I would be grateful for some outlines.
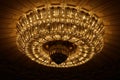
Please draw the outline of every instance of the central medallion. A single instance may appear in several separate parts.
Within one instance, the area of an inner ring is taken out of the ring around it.
[[[47,54],[48,53],[50,56],[50,57],[55,63],[60,64],[65,61],[67,60],[68,56],[75,53],[76,49],[77,46],[74,44],[70,42],[66,41],[58,40],[54,40],[56,41],[51,41],[44,44],[43,43],[43,48]]]

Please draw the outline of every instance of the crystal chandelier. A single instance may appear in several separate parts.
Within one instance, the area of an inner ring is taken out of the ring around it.
[[[104,31],[104,26],[102,22],[98,17],[87,10],[82,8],[75,7],[68,5],[54,5],[50,4],[48,5],[44,5],[36,8],[27,12],[22,16],[20,17],[18,22],[17,25],[17,41],[16,39],[17,45],[18,47],[21,52],[25,54],[32,60],[38,63],[46,66],[55,67],[71,67],[80,65],[87,62],[89,60],[93,57],[93,55],[98,53],[102,50],[104,43],[103,39]]]

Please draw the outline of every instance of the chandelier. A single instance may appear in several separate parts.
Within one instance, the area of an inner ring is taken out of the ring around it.
[[[48,4],[50,5],[46,5],[40,6],[34,9],[27,12],[19,18],[19,20],[16,27],[17,27],[17,40],[16,40],[19,50],[26,55],[32,60],[38,63],[46,66],[55,67],[71,67],[80,65],[85,63],[90,60],[93,56],[93,55],[98,53],[102,50],[104,43],[103,39],[104,31],[104,26],[102,21],[96,15],[85,9],[78,7],[71,6],[66,4],[62,5],[63,4],[56,5]]]

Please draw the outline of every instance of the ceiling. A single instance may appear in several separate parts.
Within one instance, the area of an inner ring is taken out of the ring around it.
[[[4,80],[46,80],[80,80],[78,79],[85,80],[104,80],[109,79],[119,80],[120,78],[119,76],[120,72],[120,45],[120,8],[120,0],[0,0],[0,78],[4,78]],[[87,63],[80,66],[69,68],[54,68],[43,66],[32,61],[18,50],[16,44],[16,23],[20,16],[26,12],[27,11],[43,4],[50,3],[63,3],[61,2],[69,3],[67,4],[77,5],[89,10],[96,14],[99,17],[103,20],[105,27],[105,33],[104,38],[105,44],[103,49],[101,53],[97,54],[89,61]]]

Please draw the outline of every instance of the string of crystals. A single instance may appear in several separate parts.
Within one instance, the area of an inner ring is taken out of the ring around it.
[[[20,51],[26,54],[30,59],[34,60],[34,61],[47,66],[56,67],[70,67],[80,65],[86,62],[92,58],[95,53],[99,53],[102,49],[104,44],[103,38],[104,32],[104,26],[102,22],[100,21],[98,17],[90,13],[84,9],[79,9],[68,7],[67,6],[63,8],[63,7],[58,6],[56,7],[47,7],[49,8],[43,7],[39,7],[34,10],[27,12],[25,15],[20,18],[18,23],[17,24],[17,46],[19,47]],[[59,64],[56,64],[50,59],[49,54],[46,53],[43,49],[42,45],[47,42],[49,41],[53,41],[55,40],[59,40],[68,41],[73,43],[78,46],[77,47],[76,52],[68,57],[68,59],[64,62],[58,65]]]

